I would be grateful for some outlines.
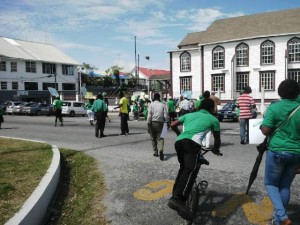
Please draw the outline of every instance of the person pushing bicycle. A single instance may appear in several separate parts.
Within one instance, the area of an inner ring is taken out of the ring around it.
[[[212,99],[204,99],[200,105],[200,110],[196,112],[187,114],[180,117],[175,121],[171,123],[171,127],[175,128],[179,124],[184,124],[184,130],[180,135],[177,131],[178,136],[175,143],[175,148],[180,166],[173,188],[172,195],[168,202],[168,206],[172,209],[178,212],[181,217],[187,220],[191,219],[192,215],[185,203],[187,200],[199,170],[198,164],[201,151],[201,145],[202,141],[205,137],[207,132],[212,131],[214,138],[214,144],[212,151],[215,155],[220,155],[219,147],[221,143],[220,134],[220,125],[218,119],[212,115],[214,107],[214,103]]]

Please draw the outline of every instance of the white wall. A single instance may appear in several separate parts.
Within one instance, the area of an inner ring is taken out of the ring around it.
[[[225,73],[225,91],[220,94],[221,100],[230,100],[239,96],[235,89],[235,79],[232,81],[232,76],[237,72],[249,72],[249,84],[252,89],[252,96],[256,99],[262,99],[262,94],[259,90],[259,72],[272,70],[275,71],[275,91],[265,91],[265,99],[278,99],[277,88],[281,81],[285,79],[285,54],[287,47],[287,42],[292,38],[297,36],[293,35],[290,35],[288,36],[273,37],[267,38],[254,39],[243,41],[239,41],[220,44],[225,50],[225,68],[212,70],[212,50],[219,44],[204,46],[204,90],[211,90],[211,74]],[[193,97],[196,99],[201,92],[201,58],[200,60],[201,55],[199,51],[194,50],[188,51],[191,55],[191,65],[192,67],[191,72],[180,72],[180,61],[179,56],[185,50],[172,52],[173,94],[174,97],[180,97],[180,77],[185,76],[192,76],[192,83]],[[242,42],[247,44],[249,47],[249,66],[245,67],[235,67],[233,75],[232,72],[231,60],[235,53],[236,46]],[[260,65],[260,46],[263,41],[270,40],[274,42],[275,46],[275,64],[271,65]],[[288,64],[288,69],[300,68],[300,63],[295,63],[293,64]]]

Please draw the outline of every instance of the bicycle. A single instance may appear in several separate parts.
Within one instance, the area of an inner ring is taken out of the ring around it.
[[[192,219],[191,220],[187,220],[187,225],[192,225],[196,216],[197,211],[200,197],[205,194],[205,190],[206,190],[208,186],[208,182],[206,180],[202,180],[198,182],[197,183],[197,178],[196,178],[189,196],[186,202],[186,205],[190,211],[192,215]],[[203,165],[209,165],[209,161],[207,161],[204,157],[204,155],[208,152],[212,151],[212,149],[202,149],[201,152],[198,163],[197,162],[198,175],[202,164]],[[221,156],[224,154],[220,153],[217,155]]]

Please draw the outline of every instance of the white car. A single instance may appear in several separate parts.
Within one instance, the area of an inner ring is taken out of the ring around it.
[[[76,115],[80,115],[85,116],[87,115],[87,111],[84,106],[84,104],[83,102],[71,101],[63,101],[62,111],[62,115],[67,115],[71,117],[74,117]]]
[[[17,101],[10,101],[6,102],[7,107],[6,108],[6,114],[11,114],[18,113],[17,111],[17,107],[19,107],[21,105],[25,104],[25,102]]]

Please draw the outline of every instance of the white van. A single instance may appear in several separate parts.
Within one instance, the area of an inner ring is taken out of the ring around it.
[[[71,117],[74,117],[76,115],[80,115],[84,116],[87,115],[87,111],[84,106],[84,104],[83,102],[69,101],[63,101],[62,111],[62,115],[67,115]]]

